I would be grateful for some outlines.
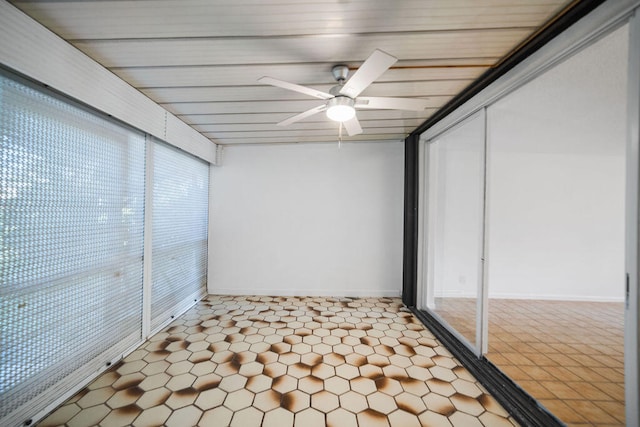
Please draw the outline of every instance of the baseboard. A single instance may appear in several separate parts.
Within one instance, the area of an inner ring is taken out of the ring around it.
[[[488,299],[502,299],[525,300],[563,301],[588,302],[624,302],[624,297],[600,296],[586,296],[564,295],[527,294],[505,293],[499,293],[495,294],[490,294]],[[448,292],[441,292],[435,295],[434,298],[477,298],[476,294],[465,293],[456,291],[452,291]]]
[[[540,295],[536,294],[532,295],[531,294],[527,295],[506,293],[500,293],[498,294],[493,294],[489,295],[489,299],[508,299],[531,300],[563,301],[588,302],[624,302],[624,296],[617,297],[606,296],[585,296],[563,295]]]
[[[398,289],[367,289],[363,290],[335,289],[269,289],[247,288],[223,288],[209,287],[208,293],[214,295],[250,295],[273,296],[309,296],[332,297],[400,297],[402,292]]]

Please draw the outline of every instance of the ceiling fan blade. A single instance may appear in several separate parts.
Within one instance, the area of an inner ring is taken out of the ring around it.
[[[279,126],[287,126],[291,124],[299,121],[305,118],[323,111],[326,110],[326,106],[327,105],[323,104],[306,111],[291,117],[277,124]]]
[[[349,78],[340,91],[340,93],[349,97],[354,98],[358,95],[375,80],[385,72],[392,65],[398,60],[394,57],[378,49],[376,49],[359,68],[351,78]]]
[[[382,97],[358,97],[356,100],[355,107],[362,109],[388,109],[399,110],[422,111],[429,107],[429,100],[417,98],[404,98]]]
[[[353,118],[347,121],[343,122],[343,124],[349,136],[352,136],[357,135],[362,133],[363,131],[359,122],[356,116],[353,117]]]
[[[308,95],[314,97],[322,99],[330,99],[334,97],[334,95],[303,86],[288,82],[265,76],[258,79],[259,82],[275,86],[289,90],[294,91]]]

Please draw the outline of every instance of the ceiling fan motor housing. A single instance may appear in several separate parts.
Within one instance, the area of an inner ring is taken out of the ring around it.
[[[345,81],[346,81],[349,71],[348,65],[340,64],[339,65],[335,65],[332,69],[332,74],[336,81],[341,82],[341,83]]]

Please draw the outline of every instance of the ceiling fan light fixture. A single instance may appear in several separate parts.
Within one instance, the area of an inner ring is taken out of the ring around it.
[[[339,122],[344,122],[351,119],[355,116],[354,99],[344,96],[337,96],[327,101],[327,107],[326,114],[328,118],[334,121]]]

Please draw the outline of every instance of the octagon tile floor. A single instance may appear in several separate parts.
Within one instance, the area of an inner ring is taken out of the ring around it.
[[[218,296],[210,295],[66,402],[41,422],[40,426],[197,426],[239,426],[243,427],[330,426],[350,427],[397,426],[511,426],[516,424],[506,411],[396,298],[346,298]]]

